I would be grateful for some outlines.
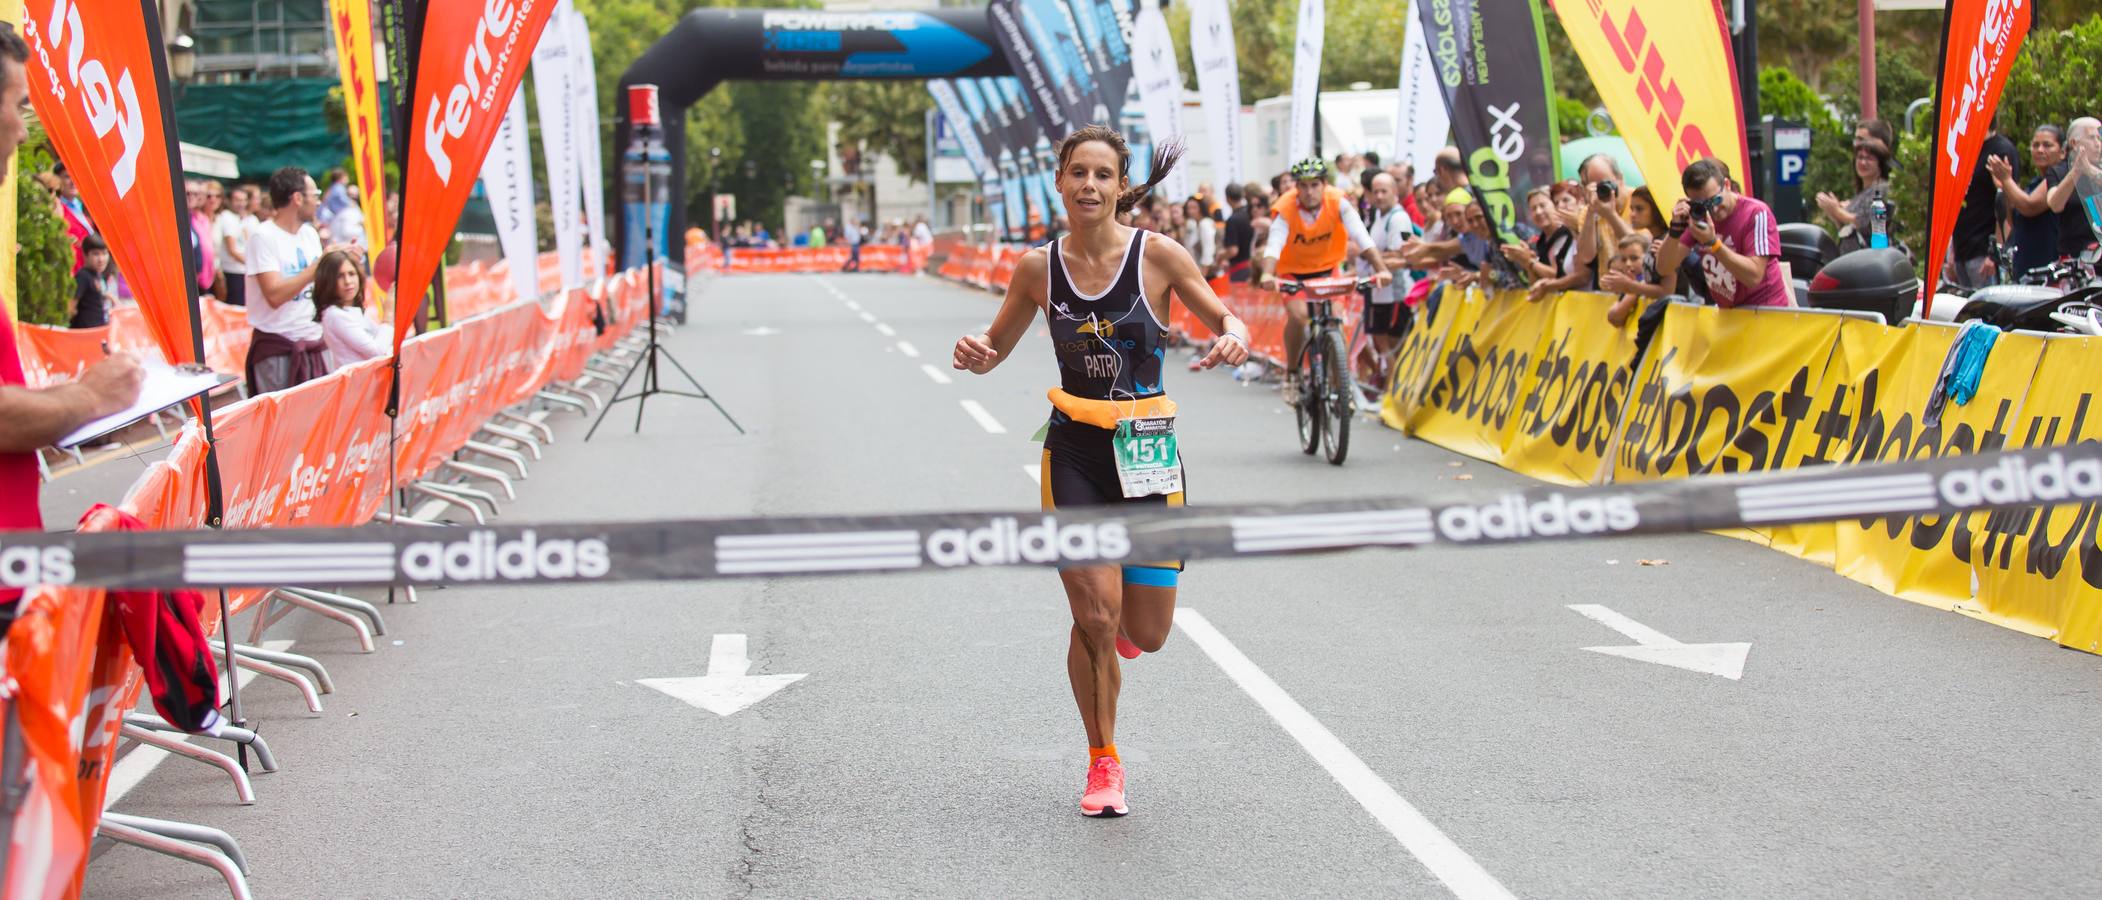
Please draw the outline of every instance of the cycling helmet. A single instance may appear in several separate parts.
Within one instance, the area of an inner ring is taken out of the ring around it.
[[[1291,176],[1295,179],[1321,179],[1326,177],[1328,173],[1328,167],[1326,162],[1319,158],[1308,158],[1292,165],[1290,169]]]

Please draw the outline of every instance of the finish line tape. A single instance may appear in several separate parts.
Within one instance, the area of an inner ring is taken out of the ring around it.
[[[1445,504],[1393,498],[1262,506],[1067,510],[1019,513],[939,513],[877,516],[713,519],[459,527],[373,526],[359,528],[0,535],[0,583],[174,588],[388,585],[596,583],[922,571],[1011,565],[1066,566],[1181,559],[1220,559],[1357,548],[1503,544],[1887,517],[1906,517],[2102,500],[2102,442],[1934,459],[1565,489],[1547,486]]]

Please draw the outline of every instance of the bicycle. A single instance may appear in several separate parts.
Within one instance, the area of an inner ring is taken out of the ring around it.
[[[1340,295],[1345,288],[1353,289],[1369,304],[1374,282],[1370,279],[1331,278],[1279,283],[1278,290],[1288,297],[1307,292],[1308,316],[1307,339],[1299,370],[1300,389],[1295,409],[1302,452],[1310,456],[1325,447],[1326,460],[1333,465],[1342,465],[1348,454],[1351,421],[1357,408],[1347,346],[1339,319],[1333,314],[1330,297]]]

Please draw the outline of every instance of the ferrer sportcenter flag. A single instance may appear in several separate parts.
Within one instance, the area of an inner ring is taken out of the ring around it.
[[[1711,156],[1726,162],[1740,179],[1748,179],[1749,166],[1740,91],[1724,12],[1718,0],[1550,0],[1661,209],[1669,210],[1682,195],[1679,174],[1692,161]]]
[[[2031,26],[2032,10],[2029,0],[1950,0],[1947,6],[1939,82],[1937,88],[1933,178],[1931,184],[1931,224],[1925,255],[1929,273],[1938,272],[1952,235],[1954,222],[1977,165],[1977,158],[1992,122],[2008,72]]]
[[[379,111],[380,95],[375,73],[370,3],[365,0],[330,0],[330,19],[336,45],[345,110],[348,117],[353,160],[369,246],[376,253],[389,241],[384,211],[386,188],[383,163],[382,122]]]
[[[402,228],[393,348],[396,356],[414,320],[414,305],[421,304],[498,129],[508,111],[510,98],[518,89],[532,51],[556,5],[548,0],[489,0],[485,3],[432,3],[425,12],[422,31],[433,39],[422,41],[407,128],[410,143],[405,159]]]
[[[187,274],[188,216],[181,183],[175,177],[176,142],[157,4],[151,0],[29,0],[24,5],[23,36],[29,48],[29,93],[38,117],[75,182],[90,217],[100,226],[118,269],[124,273],[151,333],[170,363],[197,362],[192,327],[193,279]]]
[[[1416,6],[1451,119],[1453,132],[1469,173],[1499,231],[1507,234],[1520,222],[1526,192],[1555,181],[1559,143],[1550,101],[1550,86],[1537,0],[1421,0]]]

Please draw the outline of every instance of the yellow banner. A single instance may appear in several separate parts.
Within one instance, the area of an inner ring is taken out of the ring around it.
[[[1726,162],[1740,182],[1751,182],[1735,68],[1723,13],[1718,0],[1551,0],[1557,14],[1661,209],[1668,211],[1682,195],[1679,173],[1693,160],[1711,156]]]
[[[1490,462],[1501,463],[1506,438],[1515,424],[1524,397],[1532,395],[1533,362],[1554,307],[1548,302],[1530,302],[1522,292],[1509,291],[1491,296],[1470,290],[1453,310],[1454,300],[1447,297],[1440,312],[1456,319],[1440,366],[1420,406],[1408,422],[1410,433],[1447,448]]]
[[[382,129],[379,107],[379,88],[376,81],[369,0],[330,0],[331,28],[336,44],[344,104],[348,120],[354,167],[370,250],[376,257],[389,240],[384,210],[386,189]]]
[[[1890,327],[1852,319],[1841,326],[1840,345],[1849,383],[1856,386],[1852,433],[1840,461],[1851,464],[1963,455],[2007,445],[2047,341],[2035,335],[2002,334],[1989,355],[1976,395],[1967,404],[1945,403],[1931,422],[1926,411],[1958,329],[1941,326]],[[1973,595],[1970,560],[1973,541],[1987,516],[1979,513],[1960,516],[1891,517],[1835,522],[1837,572],[1885,592],[1944,609],[1968,608]]]
[[[1505,443],[1503,466],[1551,482],[1573,486],[1599,483],[1606,457],[1631,394],[1635,371],[1634,316],[1619,330],[1607,323],[1606,314],[1617,298],[1602,294],[1568,293],[1544,301],[1552,310],[1534,355],[1533,377],[1515,424]]]
[[[1396,431],[1409,432],[1408,422],[1416,413],[1443,366],[1443,352],[1450,335],[1455,331],[1463,301],[1456,296],[1441,304],[1438,317],[1426,324],[1425,320],[1431,318],[1427,303],[1416,311],[1416,325],[1410,329],[1397,353],[1387,390],[1382,399],[1382,421]]]
[[[2061,645],[2102,654],[2102,540],[2098,540],[2098,528],[2102,528],[2102,504],[2092,503],[2005,511],[1988,514],[1973,538],[1970,556],[1978,578],[1978,604],[1987,619],[2057,640]],[[2102,370],[2102,338],[2062,338],[2049,340],[2007,444],[2018,447],[2102,440],[2102,405],[2095,373]]]
[[[1653,340],[1627,410],[1613,463],[1616,482],[1796,467],[1802,457],[1820,458],[1847,438],[1841,422],[1819,420],[1840,323],[1838,316],[1780,311],[1752,311],[1676,305],[1668,311]]]
[[[6,163],[4,172],[5,180],[0,186],[0,247],[13,248],[17,245],[17,193],[20,187],[16,180],[19,174],[16,157],[11,156]],[[8,321],[19,321],[16,275],[16,253],[0,253],[0,304],[4,304]],[[0,20],[16,27],[18,35],[22,14],[22,0],[0,0]]]

